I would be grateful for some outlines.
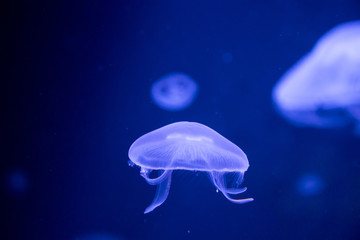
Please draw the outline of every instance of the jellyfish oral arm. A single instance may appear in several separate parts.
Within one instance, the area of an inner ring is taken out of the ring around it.
[[[169,172],[165,171],[156,178],[150,178],[149,175],[152,170],[148,169],[142,167],[140,171],[140,175],[146,180],[148,184],[153,185],[157,185],[161,183],[167,176],[168,178],[168,173]]]
[[[168,195],[170,187],[171,182],[172,170],[165,170],[159,177],[154,179],[150,179],[148,177],[145,173],[146,178],[143,176],[148,182],[148,183],[153,185],[158,184],[156,194],[154,198],[152,203],[146,208],[144,214],[146,214],[152,211],[157,207],[161,205],[166,199]],[[150,181],[152,183],[149,183],[148,178]]]
[[[236,199],[232,198],[229,194],[239,194],[244,192],[248,189],[246,187],[242,188],[227,188],[226,186],[225,177],[225,173],[219,172],[212,172],[211,171],[210,176],[216,188],[221,191],[226,198],[230,201],[237,204],[241,204],[250,202],[254,200],[253,198],[240,199]],[[243,177],[243,173],[238,171],[237,176],[238,174],[238,179],[236,182],[237,185],[240,185],[242,181]]]
[[[232,202],[238,204],[242,204],[250,202],[254,200],[253,198],[239,199],[234,199],[229,196],[228,193],[220,189],[220,190],[227,199]]]

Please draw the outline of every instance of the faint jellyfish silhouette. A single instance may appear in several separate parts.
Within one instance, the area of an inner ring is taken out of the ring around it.
[[[224,52],[226,53],[223,53],[221,57],[222,57],[223,62],[228,64],[232,62],[233,58],[232,54],[228,52]]]
[[[129,150],[129,158],[135,164],[141,167],[140,174],[151,185],[158,185],[155,197],[151,205],[147,207],[144,213],[149,213],[162,204],[166,199],[168,195],[170,187],[172,170],[187,170],[207,172],[216,188],[220,190],[227,199],[234,203],[246,203],[254,200],[252,198],[242,199],[234,199],[228,194],[239,194],[245,192],[246,188],[239,188],[243,180],[244,173],[249,167],[248,159],[245,154],[241,149],[218,133],[210,128],[199,123],[191,122],[176,122],[155,130],[140,137],[132,144]],[[159,170],[160,174],[155,178],[151,178],[150,173],[154,170]]]
[[[187,108],[192,104],[196,97],[198,92],[198,86],[196,82],[192,78],[187,75],[183,73],[173,73],[163,77],[154,83],[151,88],[151,96],[156,105],[161,108],[165,110],[172,111],[178,111],[183,110]]]
[[[18,196],[23,194],[27,191],[28,187],[28,178],[24,171],[17,169],[18,170],[13,170],[9,172],[6,176],[5,182],[7,190],[11,195],[16,196],[14,195]]]
[[[307,196],[311,196],[321,194],[324,189],[324,184],[323,180],[319,175],[315,174],[305,174],[298,179],[297,184],[297,190],[300,195]]]
[[[299,126],[310,126],[322,128],[328,128],[341,127],[353,123],[359,130],[360,118],[360,28],[360,21],[355,21],[344,23],[337,26],[321,37],[314,47],[312,51],[299,60],[291,69],[286,72],[275,86],[272,93],[273,101],[279,113],[292,123]]]
[[[115,236],[111,234],[105,233],[89,233],[91,234],[86,234],[79,237],[76,237],[75,240],[123,240],[123,238],[120,238]]]

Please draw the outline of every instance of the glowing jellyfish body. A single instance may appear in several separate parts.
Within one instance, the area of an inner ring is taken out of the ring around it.
[[[166,200],[170,187],[172,170],[194,170],[207,172],[210,176],[216,188],[222,192],[226,198],[235,203],[245,203],[253,200],[252,198],[242,199],[234,199],[228,194],[238,194],[247,190],[239,187],[242,182],[244,173],[249,167],[248,159],[243,151],[238,147],[215,131],[208,127],[199,123],[191,122],[177,122],[165,126],[144,135],[136,140],[131,146],[129,150],[129,157],[133,163],[141,167],[140,173],[150,185],[158,185],[156,196],[152,203],[145,211],[145,213],[150,212],[160,205]],[[163,170],[162,174],[156,178],[149,178],[151,170]],[[227,180],[227,174],[231,172],[231,185]]]
[[[323,36],[318,41],[311,52],[306,55],[289,70],[284,75],[276,85],[273,90],[273,100],[279,112],[288,120],[294,124],[300,126],[311,126],[323,128],[329,128],[347,125],[351,122],[360,123],[360,21],[355,21],[338,25]]]
[[[151,96],[156,105],[161,108],[165,110],[172,111],[178,111],[183,110],[190,106],[196,98],[198,90],[198,86],[196,82],[192,78],[185,74],[181,73],[174,73],[165,76],[160,79],[153,84],[151,88]]]

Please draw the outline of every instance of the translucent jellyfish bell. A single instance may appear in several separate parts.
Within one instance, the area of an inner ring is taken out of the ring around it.
[[[196,98],[198,90],[198,86],[196,82],[192,78],[185,74],[181,73],[173,73],[163,77],[154,83],[151,88],[151,96],[156,105],[161,108],[165,110],[172,111],[178,111],[183,110],[190,106]]]
[[[140,173],[150,185],[158,185],[156,195],[152,203],[144,212],[149,213],[164,202],[167,198],[170,187],[172,170],[194,170],[207,172],[216,188],[222,192],[227,199],[234,203],[244,203],[253,201],[253,198],[241,199],[234,199],[228,194],[238,194],[246,191],[246,188],[240,188],[243,178],[244,172],[248,169],[249,165],[248,160],[244,152],[238,147],[215,131],[208,127],[199,123],[191,122],[177,122],[165,126],[144,135],[135,141],[131,146],[129,150],[129,157],[133,163],[141,167]],[[154,170],[161,170],[162,172],[158,178],[150,178],[150,172]],[[229,183],[228,175],[232,175]]]
[[[275,86],[273,90],[273,100],[280,114],[295,125],[304,126],[311,126],[323,128],[328,128],[344,126],[352,122],[359,126],[360,120],[360,21],[354,21],[338,25],[319,39],[312,51],[299,60],[280,80]]]

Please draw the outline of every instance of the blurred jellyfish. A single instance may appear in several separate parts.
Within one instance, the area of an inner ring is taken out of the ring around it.
[[[163,77],[154,83],[151,88],[151,96],[156,105],[161,108],[165,110],[172,111],[178,111],[183,110],[190,106],[196,98],[198,91],[198,86],[196,82],[192,78],[185,74],[181,73],[173,73]]]
[[[237,204],[253,201],[253,198],[241,199],[234,199],[231,195],[236,195],[245,192],[246,188],[239,188],[243,180],[244,173],[249,167],[248,159],[243,151],[238,147],[215,131],[208,127],[199,123],[191,122],[178,122],[170,124],[146,134],[137,139],[131,146],[129,150],[129,158],[135,164],[141,167],[140,175],[151,185],[158,185],[157,191],[154,199],[150,206],[146,208],[145,213],[149,213],[162,204],[166,199],[168,195],[170,187],[172,171],[177,170],[203,171],[208,173],[213,183],[220,192],[230,201]],[[150,177],[151,172],[157,169],[160,173],[158,177],[154,178]]]
[[[286,72],[275,86],[272,95],[274,103],[279,113],[296,126],[310,126],[322,128],[330,128],[346,126],[352,123],[359,129],[360,119],[360,20],[341,24],[331,30],[318,40],[312,51],[299,60],[291,69]]]
[[[26,174],[21,170],[11,170],[6,176],[5,183],[7,191],[12,195],[21,195],[25,193],[27,191],[28,187],[28,178]]]
[[[228,64],[232,62],[233,58],[232,54],[228,52],[226,52],[222,54],[222,58],[223,62]]]
[[[323,180],[319,175],[315,174],[307,174],[300,177],[297,182],[297,190],[299,194],[305,196],[309,196],[321,194],[324,189],[324,184]]]
[[[92,233],[90,234],[86,234],[82,236],[74,238],[76,239],[74,240],[123,240],[123,238],[116,237],[116,236],[106,233]]]

